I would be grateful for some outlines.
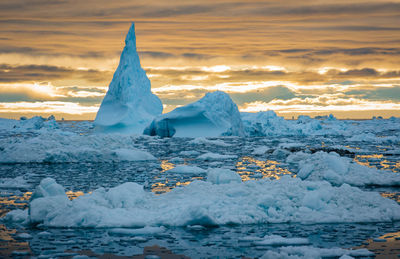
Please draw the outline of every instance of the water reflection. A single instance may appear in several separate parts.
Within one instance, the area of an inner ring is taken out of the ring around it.
[[[168,161],[170,160],[161,160],[161,165],[160,165],[162,169],[162,172],[172,169],[175,167],[175,164],[174,164],[170,162]]]
[[[391,232],[393,233],[388,233],[381,236],[377,238],[371,239],[369,239],[363,243],[364,244],[359,247],[355,247],[358,248],[365,248],[376,254],[375,258],[380,259],[384,259],[399,258],[400,244],[400,232]]]
[[[22,196],[14,195],[9,195],[11,196],[4,195],[0,196],[0,217],[2,217],[11,210],[16,209],[23,209],[27,208],[28,204],[28,202],[32,194],[32,192],[26,192],[21,195]]]
[[[243,181],[253,180],[259,178],[265,178],[280,179],[284,175],[292,174],[288,169],[281,167],[279,162],[272,160],[268,160],[264,161],[253,158],[248,156],[244,156],[241,160],[236,163],[236,168],[238,173],[242,178]]]
[[[9,229],[4,225],[0,225],[0,256],[1,258],[5,258],[16,257],[16,256],[24,258],[28,258],[32,253],[30,248],[29,243],[23,240],[16,240],[14,237],[17,233],[16,229]]]
[[[400,161],[396,161],[398,160],[396,158],[392,158],[386,157],[382,154],[374,154],[370,155],[357,155],[354,157],[354,161],[355,161],[361,165],[366,166],[371,168],[375,168],[383,170],[389,170],[395,172],[400,172]]]

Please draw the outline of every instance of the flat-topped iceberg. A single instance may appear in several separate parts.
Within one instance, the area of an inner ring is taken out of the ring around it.
[[[57,183],[52,179],[43,179],[29,204],[29,212],[26,216],[26,223],[39,223],[49,227],[111,227],[176,226],[201,225],[247,224],[282,223],[288,222],[309,223],[364,222],[390,222],[400,220],[400,205],[394,201],[383,197],[378,192],[368,192],[345,184],[339,187],[333,187],[327,182],[302,181],[301,179],[285,176],[278,180],[265,179],[257,181],[238,182],[232,181],[221,184],[214,184],[210,182],[195,181],[188,185],[180,188],[176,188],[167,193],[159,195],[144,190],[142,186],[136,183],[128,182],[108,190],[101,188],[70,201]]]
[[[195,102],[182,107],[179,107],[168,113],[156,117],[150,125],[145,129],[144,134],[153,136],[157,135],[163,137],[170,137],[174,136],[179,137],[215,137],[225,135],[244,136],[242,121],[237,106],[232,100],[228,94],[217,90],[216,92],[208,93],[201,99]]]
[[[115,72],[106,95],[103,100],[94,123],[98,129],[108,131],[123,131],[131,133],[142,133],[144,129],[152,120],[156,116],[162,113],[162,104],[159,98],[151,92],[151,88],[150,81],[141,66],[138,54],[136,48],[136,40],[134,22],[132,24],[125,40],[125,46],[121,55],[119,66]]]

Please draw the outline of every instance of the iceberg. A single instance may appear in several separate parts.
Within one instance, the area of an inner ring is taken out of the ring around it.
[[[29,212],[26,217],[26,223],[37,223],[49,227],[64,227],[125,228],[172,226],[246,224],[285,223],[293,222],[302,223],[373,222],[391,222],[400,220],[400,206],[396,201],[385,198],[376,192],[363,191],[356,187],[352,187],[346,184],[336,188],[327,182],[302,181],[301,179],[285,176],[278,180],[265,179],[257,181],[232,181],[221,184],[215,184],[203,181],[195,181],[184,187],[176,188],[169,192],[159,195],[144,190],[142,185],[136,183],[128,182],[107,190],[103,188],[97,189],[90,193],[80,196],[73,200],[68,199],[61,186],[52,179],[44,179],[37,188],[29,205]],[[24,214],[20,212],[11,212],[20,222]],[[7,218],[12,220],[12,215]]]
[[[216,137],[224,135],[244,136],[244,132],[241,117],[237,106],[232,100],[228,94],[220,91],[216,91],[211,93],[208,93],[202,98],[196,102],[177,108],[170,112],[156,117],[148,127],[144,130],[144,134],[152,136],[170,137],[174,136],[179,137]]]
[[[151,86],[150,81],[141,66],[138,54],[136,48],[136,40],[134,22],[132,24],[125,40],[125,46],[121,55],[119,66],[115,72],[106,95],[103,100],[94,122],[96,128],[105,131],[119,131],[142,134],[143,130],[152,120],[156,116],[162,113],[163,106],[159,98],[151,92]]]

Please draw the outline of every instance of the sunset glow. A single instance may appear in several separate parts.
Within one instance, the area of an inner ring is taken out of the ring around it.
[[[177,107],[197,100],[210,91],[220,90],[229,93],[241,111],[255,112],[271,109],[288,118],[301,114],[322,115],[331,113],[340,118],[370,118],[374,116],[400,116],[400,17],[400,1],[284,1],[252,1],[240,2],[232,0],[216,1],[165,2],[155,1],[51,1],[28,2],[23,6],[7,0],[0,4],[0,116],[10,118],[25,116],[54,114],[56,118],[93,119],[115,71],[124,43],[124,38],[132,20],[136,23],[137,45],[143,67],[152,83],[152,91],[160,97],[167,112]]]

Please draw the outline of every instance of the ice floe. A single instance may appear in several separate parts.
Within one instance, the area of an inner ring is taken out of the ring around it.
[[[357,222],[389,222],[400,220],[400,206],[395,201],[382,197],[379,193],[363,191],[345,184],[339,187],[333,187],[327,182],[303,181],[299,179],[285,176],[278,180],[271,180],[265,179],[257,181],[233,182],[222,184],[214,184],[210,182],[195,181],[188,185],[160,195],[145,191],[141,185],[128,182],[108,190],[101,188],[70,201],[63,192],[63,188],[52,179],[43,179],[29,204],[29,213],[27,221],[31,223],[40,223],[49,227],[102,227],[115,228],[126,227],[211,225],[277,223],[289,222],[310,223]]]
[[[389,171],[375,169],[357,163],[350,158],[339,156],[337,153],[333,152],[328,153],[320,151],[313,154],[307,154],[302,152],[291,154],[287,159],[288,162],[299,161],[299,168],[297,176],[304,180],[315,181],[320,181],[324,180],[330,182],[331,184],[338,185],[345,183],[356,186],[374,185],[385,186],[400,186],[400,174]]]

